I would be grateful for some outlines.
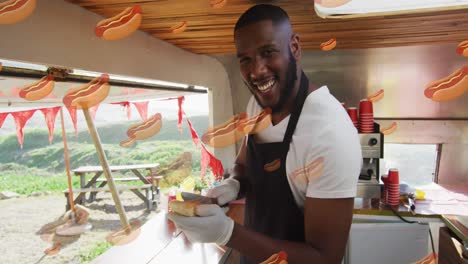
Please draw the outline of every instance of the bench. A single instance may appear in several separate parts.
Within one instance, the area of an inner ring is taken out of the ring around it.
[[[155,199],[159,197],[159,184],[160,180],[164,178],[163,176],[147,176],[146,179],[147,183],[153,185],[153,188],[151,189],[153,193],[153,199]],[[142,180],[140,178],[136,177],[117,177],[113,178],[114,182],[129,182]],[[107,179],[105,178],[98,178],[95,182],[100,182],[99,186],[97,186],[99,188],[104,187],[107,183]],[[95,199],[96,192],[91,192],[91,196],[90,201],[96,200]]]
[[[120,192],[123,191],[131,191],[141,199],[145,202],[148,210],[153,210],[153,202],[154,200],[152,196],[154,195],[152,191],[153,187],[153,184],[145,184],[143,185],[137,185],[133,186],[129,185],[120,185],[116,186],[116,190]],[[85,202],[84,195],[89,192],[93,193],[102,192],[108,192],[111,190],[107,187],[90,187],[88,188],[79,188],[73,189],[73,193],[79,194],[74,201],[75,203],[79,203],[84,205]],[[70,203],[68,198],[69,194],[69,190],[67,189],[63,191],[67,200],[66,210],[70,210]],[[146,195],[143,195],[139,190],[144,190]]]

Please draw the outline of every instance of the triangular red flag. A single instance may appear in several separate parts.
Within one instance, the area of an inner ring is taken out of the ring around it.
[[[99,107],[99,104],[98,104],[94,106],[89,108],[89,110],[88,108],[91,117],[94,122],[96,115],[96,114]]]
[[[201,153],[201,172],[203,176],[204,174],[205,176],[207,164],[211,169],[212,171],[215,176],[216,180],[221,181],[224,173],[224,169],[222,164],[220,160],[216,159],[206,148],[202,143],[201,146],[202,148]]]
[[[58,107],[48,108],[38,109],[44,114],[45,118],[49,133],[49,143],[51,144],[53,139],[53,135],[55,123],[56,118],[57,114],[61,107],[60,106]]]
[[[30,110],[17,112],[13,112],[11,113],[14,118],[16,126],[17,135],[19,144],[20,144],[21,148],[23,147],[23,140],[24,138],[23,129],[27,121],[32,117],[36,110],[35,108],[34,110]]]
[[[145,121],[147,120],[148,110],[148,101],[144,101],[146,102],[131,102],[134,104],[138,111],[142,119]]]
[[[77,122],[77,109],[76,107],[72,107],[66,106],[67,109],[71,117],[75,132],[75,135],[78,135]]]
[[[9,114],[11,113],[0,113],[0,128],[1,128],[4,122],[4,121],[8,115]]]
[[[183,96],[179,97],[178,98],[178,128],[180,133],[182,133],[182,119],[184,111],[183,110],[182,105],[185,99],[185,97]]]
[[[112,103],[110,104],[120,105],[126,109],[127,115],[127,119],[130,120],[131,118],[131,106],[129,102],[127,101],[124,101],[120,102]]]
[[[190,121],[186,115],[186,120],[188,124],[191,134],[191,136],[196,148],[198,148],[199,139],[198,135],[193,127],[192,123]]]

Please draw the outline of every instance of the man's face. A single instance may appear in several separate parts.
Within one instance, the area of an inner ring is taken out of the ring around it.
[[[282,31],[280,27],[274,27],[272,21],[265,20],[242,27],[235,32],[235,43],[237,51],[237,56],[239,60],[241,74],[245,83],[258,102],[263,108],[270,107],[275,112],[281,111],[291,94],[296,78],[296,62],[289,45],[290,37],[287,32]]]

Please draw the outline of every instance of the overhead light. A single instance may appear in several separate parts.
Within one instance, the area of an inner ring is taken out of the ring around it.
[[[395,15],[411,13],[440,11],[468,9],[468,0],[388,0],[386,1],[382,0],[378,1],[374,0],[315,0],[315,4],[314,7],[317,15],[323,18],[344,18],[363,17],[389,15]]]

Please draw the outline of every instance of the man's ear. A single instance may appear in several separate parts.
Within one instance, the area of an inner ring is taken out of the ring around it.
[[[301,60],[302,52],[300,44],[300,38],[298,34],[293,34],[291,38],[290,44],[290,48],[292,53],[297,61]]]

